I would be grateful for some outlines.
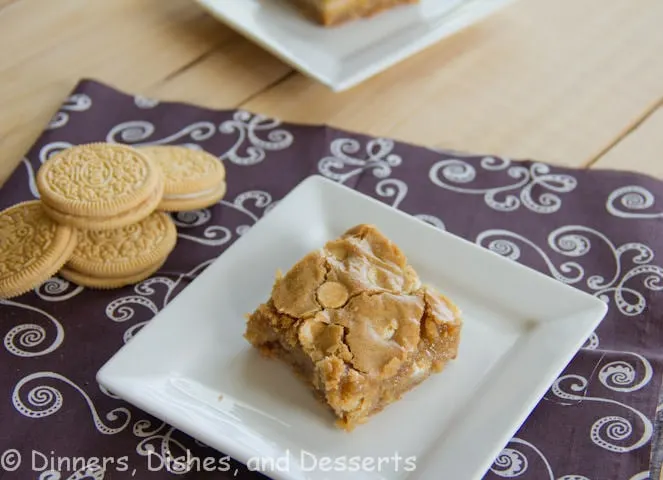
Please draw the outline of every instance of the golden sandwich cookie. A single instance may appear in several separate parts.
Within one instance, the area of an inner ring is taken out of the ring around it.
[[[152,146],[139,149],[150,157],[162,170],[165,184],[163,198],[158,207],[159,210],[168,211],[185,211],[209,207],[222,199],[226,192],[226,177],[225,168],[218,158],[204,151],[176,146]]]
[[[165,258],[164,261],[142,271],[132,275],[113,277],[98,277],[91,275],[86,275],[71,269],[65,267],[60,270],[59,275],[65,279],[80,286],[99,290],[120,288],[129,285],[138,283],[148,278],[158,271],[165,262]]]
[[[82,230],[78,232],[78,243],[69,260],[60,273],[63,277],[80,285],[95,288],[114,288],[139,282],[148,277],[159,269],[175,246],[177,237],[176,228],[171,218],[164,212],[156,212],[137,223],[111,230]]]
[[[46,161],[39,170],[37,176],[37,185],[45,212],[59,223],[82,229],[104,230],[117,228],[140,221],[152,213],[161,200],[164,186],[161,171],[150,158],[133,148],[127,146],[104,143],[95,143],[72,147],[57,154]]]
[[[0,298],[8,298],[20,295],[38,286],[55,274],[69,258],[76,245],[76,232],[70,227],[57,224],[43,210],[39,201],[30,201],[20,203],[0,212]]]

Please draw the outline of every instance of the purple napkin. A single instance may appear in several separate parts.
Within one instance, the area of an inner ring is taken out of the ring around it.
[[[610,306],[608,316],[560,376],[513,439],[498,456],[486,478],[573,480],[648,480],[663,363],[663,183],[642,175],[622,172],[574,170],[528,161],[429,149],[324,127],[288,124],[243,111],[217,111],[127,95],[93,81],[81,81],[0,192],[0,209],[37,196],[33,177],[43,160],[68,146],[100,140],[134,145],[174,144],[206,149],[224,161],[229,179],[227,197],[213,208],[173,215],[179,230],[178,246],[158,275],[170,279],[170,283],[145,281],[138,285],[110,291],[88,291],[55,277],[36,290],[14,299],[0,302],[0,330],[5,346],[0,348],[0,478],[79,479],[180,478],[257,478],[262,477],[101,389],[95,381],[95,372],[210,263],[304,178],[315,173],[336,180],[435,225],[601,298]],[[168,462],[169,457],[216,458],[219,462],[208,470],[199,463]]]

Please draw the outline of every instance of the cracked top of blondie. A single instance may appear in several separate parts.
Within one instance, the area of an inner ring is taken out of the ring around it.
[[[306,255],[284,276],[278,276],[273,288],[271,300],[274,308],[280,315],[271,318],[280,324],[271,326],[277,330],[296,329],[292,332],[291,341],[297,341],[322,375],[326,390],[333,389],[346,375],[387,379],[402,373],[402,366],[416,354],[424,352],[425,356],[417,355],[425,364],[425,370],[439,370],[446,361],[456,355],[457,343],[444,341],[444,336],[460,327],[460,312],[450,301],[430,288],[422,286],[418,276],[398,247],[371,225],[357,225],[339,238],[329,242],[323,248]]]

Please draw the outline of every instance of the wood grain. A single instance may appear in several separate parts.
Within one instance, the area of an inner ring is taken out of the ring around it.
[[[262,94],[247,104],[246,108],[296,121],[323,123],[427,145],[535,159],[574,166],[586,165],[646,114],[663,95],[663,2],[656,0],[625,1],[621,0],[521,0],[484,22],[434,46],[349,92],[338,95],[299,75]]]
[[[127,91],[216,108],[241,107],[282,118],[307,123],[327,123],[344,128],[429,145],[579,166],[634,169],[663,176],[655,154],[661,143],[655,138],[663,120],[655,105],[663,99],[663,3],[658,0],[556,0],[520,0],[491,18],[436,45],[347,93],[337,94],[297,73],[212,18],[189,0],[120,0],[91,2],[84,0],[58,0],[44,10],[44,0],[0,0],[0,131],[0,182],[4,179],[80,77],[93,77]]]
[[[595,168],[604,168],[637,171],[663,179],[663,107],[660,107],[637,127],[596,161],[591,167]]]
[[[2,9],[8,6],[13,3],[17,2],[19,0],[0,0],[0,9]]]
[[[265,53],[253,48],[236,34],[205,13],[191,0],[120,0],[91,2],[84,0],[61,0],[51,3],[46,13],[43,0],[19,0],[0,11],[0,77],[3,87],[0,91],[0,181],[4,180],[78,80],[83,77],[92,77],[125,90],[138,93],[150,93],[152,88],[165,94],[183,92],[187,86],[206,89],[198,91],[200,103],[219,97],[219,85],[223,85],[223,104],[228,106],[237,104],[265,88],[280,74],[289,72]],[[201,77],[217,73],[216,79],[209,78],[201,83],[185,71],[191,66],[199,67]],[[226,67],[222,77],[216,67],[203,69],[217,61]],[[259,67],[250,58],[238,59],[241,52],[257,56]]]
[[[256,45],[240,37],[236,37],[219,49],[214,50],[202,58],[196,64],[150,88],[147,92],[152,96],[167,100],[181,101],[200,105],[209,108],[232,108],[291,73],[292,69]]]

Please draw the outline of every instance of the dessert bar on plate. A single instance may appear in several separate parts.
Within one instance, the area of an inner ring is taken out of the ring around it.
[[[401,397],[406,392],[425,380],[431,373],[441,371],[448,360],[456,358],[461,328],[460,312],[453,303],[430,287],[424,286],[400,249],[372,225],[358,225],[321,248],[306,255],[284,277],[278,276],[270,298],[249,317],[246,338],[265,355],[278,358],[291,365],[299,375],[311,383],[317,394],[335,413],[340,427],[350,430]]]
[[[415,3],[403,0],[195,0],[204,8],[221,21],[299,70],[337,91],[346,90],[440,40],[482,19],[514,0],[420,0]],[[366,19],[362,16],[375,13],[381,9],[381,13]],[[333,28],[325,28],[325,25],[338,25]]]
[[[146,298],[163,308],[100,370],[97,378],[106,389],[217,450],[247,464],[252,459],[289,459],[288,470],[271,469],[268,462],[261,471],[276,480],[398,480],[479,479],[605,314],[607,307],[603,301],[432,226],[376,200],[315,175],[296,187],[176,296],[178,283],[163,277],[148,296],[131,294],[127,299]],[[303,383],[284,362],[266,359],[246,341],[247,325],[245,315],[259,307],[254,322],[257,343],[277,355],[285,355],[284,342],[304,373],[322,360],[339,367],[340,381],[314,389],[326,400],[320,403],[311,392],[311,373]],[[433,375],[350,433],[334,426],[327,401],[339,409],[342,428],[358,424],[442,363],[455,353],[459,325],[455,308],[449,301],[418,284],[417,275],[423,284],[434,286],[462,309],[462,329],[457,358],[447,362],[442,373]],[[393,457],[396,451],[403,459],[416,457],[416,471],[403,471],[404,462],[383,464],[381,470],[351,471],[312,468],[312,457],[321,462],[345,458],[376,459]],[[364,390],[343,389],[344,375],[357,377]],[[415,324],[421,325],[419,313],[425,318],[416,345],[410,340]],[[306,317],[301,329],[287,328],[289,318]],[[306,294],[294,302],[288,294],[300,287]],[[274,287],[274,272],[290,269]],[[379,312],[390,307],[390,322]],[[398,369],[389,382],[380,381]]]
[[[289,0],[295,4],[306,14],[319,23],[328,26],[340,24],[358,18],[371,16],[381,11],[389,9],[399,5],[411,3],[418,3],[420,0]]]

